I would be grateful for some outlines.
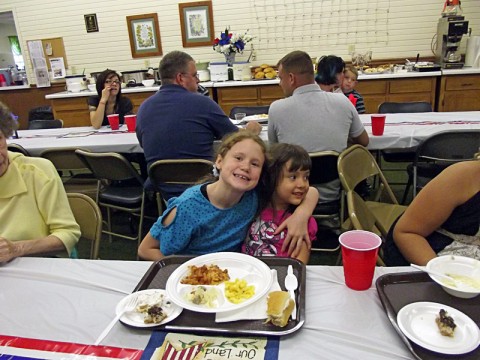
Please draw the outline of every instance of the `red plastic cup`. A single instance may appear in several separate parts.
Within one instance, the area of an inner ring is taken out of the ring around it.
[[[136,124],[136,115],[132,114],[134,115],[126,115],[124,116],[126,125],[127,125],[128,132],[135,132]]]
[[[369,289],[372,283],[379,248],[382,242],[381,238],[377,235],[368,231],[356,230],[344,232],[339,236],[339,240],[341,247],[343,262],[345,283],[350,288],[354,290],[364,290]]]
[[[383,135],[384,131],[386,115],[371,115],[372,133],[375,136],[379,136]]]
[[[112,115],[107,115],[108,120],[111,128],[111,130],[118,130],[119,128],[119,115],[117,114],[110,114]]]

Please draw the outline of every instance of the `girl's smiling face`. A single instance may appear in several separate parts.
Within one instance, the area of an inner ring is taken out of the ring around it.
[[[299,169],[295,170],[290,170],[292,161],[290,159],[283,167],[281,177],[275,190],[273,196],[273,202],[277,210],[285,210],[291,205],[297,206],[302,202],[306,195],[309,188],[309,180],[310,170],[303,170]]]
[[[257,185],[261,175],[263,165],[265,161],[265,156],[261,147],[258,143],[251,139],[244,139],[231,147],[223,158],[220,154],[217,158],[216,165],[220,173],[218,180],[235,190],[243,192],[254,189]]]

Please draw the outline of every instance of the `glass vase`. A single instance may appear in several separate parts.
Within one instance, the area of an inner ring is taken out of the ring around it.
[[[226,61],[229,67],[232,67],[234,62],[235,62],[235,57],[236,53],[235,52],[231,52],[228,54],[224,54],[225,58]]]

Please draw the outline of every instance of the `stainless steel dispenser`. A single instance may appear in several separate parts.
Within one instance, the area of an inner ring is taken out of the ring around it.
[[[437,33],[436,62],[446,69],[456,69],[461,68],[465,65],[462,61],[461,54],[458,53],[458,49],[463,35],[468,32],[468,21],[464,20],[464,16],[458,15],[447,15],[440,18],[437,27]]]

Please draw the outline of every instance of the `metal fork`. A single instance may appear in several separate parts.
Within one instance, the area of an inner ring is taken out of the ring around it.
[[[125,313],[130,312],[136,309],[138,302],[139,299],[138,295],[136,295],[131,297],[125,305],[123,311],[116,315],[115,317],[107,326],[99,336],[95,342],[95,345],[99,345],[100,343],[106,336]]]

